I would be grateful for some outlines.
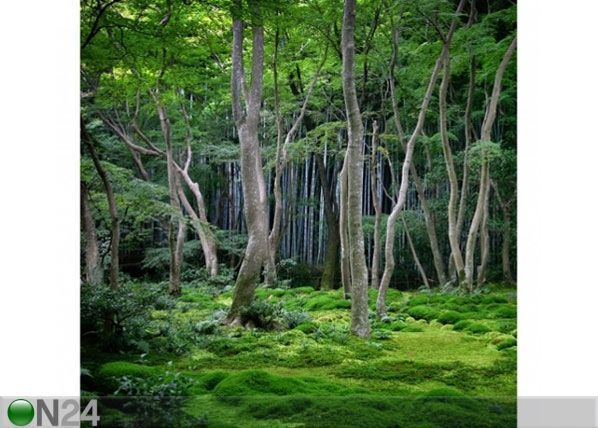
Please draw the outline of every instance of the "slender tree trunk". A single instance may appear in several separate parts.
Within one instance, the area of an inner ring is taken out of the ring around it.
[[[169,280],[169,293],[175,296],[181,295],[180,281],[183,259],[182,254],[182,247],[184,240],[184,217],[180,205],[177,189],[177,176],[172,144],[172,136],[169,118],[166,109],[159,98],[159,93],[152,93],[155,102],[166,147],[167,176],[168,180],[170,205],[172,212],[171,211],[168,227],[168,239],[170,255]]]
[[[368,314],[368,275],[365,254],[362,220],[363,180],[363,152],[362,148],[363,126],[357,99],[355,83],[355,58],[354,33],[356,6],[356,0],[345,0],[344,9],[341,47],[343,55],[342,64],[342,80],[348,128],[348,143],[346,155],[346,182],[348,207],[347,212],[347,229],[350,251],[349,257],[351,276],[351,332],[360,337],[368,337],[370,333]]]
[[[241,178],[244,200],[244,212],[247,225],[248,241],[243,261],[236,281],[232,304],[226,321],[230,324],[241,324],[241,310],[251,303],[262,267],[267,263],[269,253],[267,197],[258,137],[258,131],[263,79],[264,33],[258,2],[251,2],[253,19],[253,41],[251,87],[247,92],[245,88],[245,80],[243,68],[243,23],[241,19],[241,2],[236,0],[233,12],[232,94],[233,114],[240,141],[241,155]],[[245,91],[246,111],[243,111],[241,101]]]
[[[281,234],[282,207],[283,207],[281,183],[281,179],[287,164],[287,152],[288,147],[297,133],[306,111],[309,100],[327,56],[327,46],[322,60],[309,86],[299,113],[282,142],[282,119],[280,114],[279,101],[277,64],[278,54],[278,31],[276,31],[275,56],[273,66],[275,101],[275,109],[277,128],[277,147],[275,173],[273,191],[275,203],[274,209],[273,224],[269,236],[269,244],[270,250],[266,270],[266,282],[271,285],[276,279],[276,257],[280,246]]]
[[[326,168],[320,154],[316,154],[315,157],[322,189],[325,220],[328,233],[327,235],[326,252],[324,260],[322,277],[320,285],[321,289],[328,290],[337,288],[337,279],[338,273],[340,237],[339,233],[338,216],[334,210],[333,190],[326,176]]]
[[[456,271],[456,278],[457,284],[461,284],[465,278],[463,257],[460,246],[460,235],[457,229],[457,205],[459,197],[459,189],[457,176],[449,140],[448,135],[446,98],[450,76],[450,41],[446,41],[444,46],[443,53],[444,72],[439,94],[439,124],[444,158],[450,185],[449,203],[447,208],[448,212],[448,235],[451,252],[451,262]]]
[[[376,305],[377,316],[381,317],[386,314],[386,306],[385,301],[386,295],[395,266],[394,251],[394,245],[395,229],[396,223],[404,207],[408,188],[408,181],[415,143],[423,129],[424,124],[427,111],[434,88],[436,84],[443,59],[444,47],[434,66],[419,112],[417,124],[405,148],[405,157],[402,168],[401,175],[401,181],[397,200],[389,216],[386,231],[385,254],[386,263],[379,289]],[[456,28],[456,18],[454,18],[451,24],[447,38],[449,41]],[[464,0],[460,1],[456,14],[458,15],[464,4]]]
[[[430,285],[427,276],[418,256],[414,245],[409,231],[403,215],[401,215],[401,218],[407,239],[409,247],[413,257],[415,263],[422,279],[424,286],[428,289],[430,289]]]
[[[185,209],[189,214],[192,219],[192,223],[197,231],[205,260],[206,268],[211,276],[218,275],[217,242],[208,220],[206,207],[204,198],[198,183],[191,178],[189,174],[189,169],[193,155],[191,146],[192,136],[189,118],[186,109],[182,105],[182,111],[187,127],[187,134],[186,138],[187,144],[187,158],[183,169],[176,163],[174,163],[175,168],[195,197],[197,208],[197,214],[185,196],[180,185],[177,190],[179,198]]]
[[[510,253],[511,231],[511,220],[510,207],[508,206],[503,209],[503,225],[502,232],[503,236],[502,243],[502,264],[503,278],[505,282],[509,283],[513,283],[513,278],[511,270]]]
[[[443,257],[439,247],[434,216],[427,199],[425,192],[425,187],[418,174],[415,163],[411,163],[410,168],[410,173],[414,182],[424,216],[426,230],[429,240],[438,282],[441,286],[446,283],[446,269]],[[402,145],[405,152],[407,144],[406,140],[400,119],[400,114],[395,90],[394,71],[397,56],[399,31],[395,26],[392,33],[392,52],[390,64],[389,80],[394,122]]]
[[[85,281],[93,286],[97,286],[101,284],[103,279],[103,274],[97,238],[96,228],[89,203],[89,196],[86,184],[81,180],[80,184],[81,194],[80,192],[81,205],[81,223],[85,238]]]
[[[490,181],[489,172],[489,163],[484,152],[482,151],[481,171],[480,184],[476,206],[468,234],[466,245],[465,268],[465,277],[467,288],[471,291],[473,287],[475,244],[480,225],[482,219],[486,194],[489,190]],[[490,141],[492,128],[496,118],[498,102],[501,90],[502,79],[508,63],[514,52],[516,47],[516,37],[506,51],[496,72],[493,89],[482,125],[480,136],[480,141]]]
[[[341,251],[340,250],[341,279],[345,298],[350,298],[351,290],[351,282],[350,261],[349,256],[350,252],[348,232],[348,224],[347,220],[348,216],[348,199],[347,180],[346,157],[339,175],[340,196],[339,207],[339,232]]]
[[[381,251],[380,244],[380,235],[382,211],[380,201],[377,182],[378,173],[377,154],[377,146],[378,124],[374,120],[373,125],[370,161],[370,187],[372,202],[374,208],[375,218],[374,222],[373,239],[374,242],[371,266],[371,279],[370,284],[371,288],[378,289],[379,285],[379,275]]]
[[[489,216],[489,209],[490,191],[489,187],[490,185],[488,178],[488,186],[486,190],[482,215],[480,239],[480,254],[481,252],[480,264],[478,267],[477,285],[480,286],[486,281],[486,275],[489,256],[489,248],[490,242],[488,226]]]
[[[95,149],[93,141],[86,128],[82,116],[80,119],[81,137],[88,149],[97,172],[102,182],[106,194],[111,221],[111,253],[110,276],[110,288],[116,291],[119,287],[119,254],[120,232],[120,221],[118,217],[118,212],[112,184],[109,179],[107,173],[102,165]]]

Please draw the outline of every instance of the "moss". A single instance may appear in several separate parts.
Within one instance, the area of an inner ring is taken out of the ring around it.
[[[502,321],[497,324],[497,330],[502,333],[512,333],[516,328],[516,322],[514,321]]]
[[[472,333],[477,334],[481,334],[489,332],[490,330],[487,326],[481,323],[475,322],[471,322],[466,328],[466,330]]]
[[[423,327],[413,324],[411,324],[401,329],[401,332],[409,333],[413,333],[422,332],[424,331]]]
[[[498,350],[502,350],[513,347],[517,345],[517,340],[514,338],[509,338],[511,339],[507,339],[497,344],[497,348]]]
[[[453,328],[456,331],[462,331],[469,327],[470,324],[472,324],[472,321],[470,320],[461,320],[456,323]]]
[[[299,331],[301,331],[306,334],[314,333],[318,328],[318,324],[312,321],[307,321],[298,325],[295,329]]]
[[[429,296],[424,294],[419,294],[421,295],[416,295],[410,298],[408,302],[409,307],[410,306],[417,306],[424,305],[430,302],[430,298]]]
[[[517,311],[515,305],[509,304],[503,304],[505,305],[501,305],[493,311],[493,318],[508,319],[512,319],[517,317]]]
[[[455,311],[449,310],[448,311],[444,311],[439,315],[438,320],[440,323],[445,324],[454,324],[464,318],[463,314],[460,313]]]
[[[112,377],[130,376],[137,377],[148,377],[160,373],[161,369],[158,367],[147,366],[124,361],[107,362],[101,366],[98,371],[98,376],[103,378]]]
[[[504,296],[495,294],[489,294],[491,295],[487,295],[482,298],[482,302],[486,304],[495,303],[508,303],[508,301]]]
[[[428,306],[420,305],[418,306],[411,307],[406,311],[410,316],[416,319],[424,319],[428,321],[434,319],[438,318],[440,312]]]
[[[309,311],[320,310],[345,309],[350,308],[351,304],[350,301],[346,300],[341,296],[337,293],[323,293],[321,292],[310,298],[305,302],[304,308]]]
[[[226,372],[222,371],[212,371],[214,372],[209,372],[199,377],[199,383],[206,391],[210,391],[214,389],[220,382],[227,378],[230,374]]]
[[[342,395],[357,391],[319,378],[301,376],[297,377],[276,375],[265,371],[257,370],[247,370],[229,376],[220,382],[214,389],[214,394],[217,398],[224,399],[232,399],[239,402],[239,398],[247,396],[267,396],[271,395],[280,396],[286,396],[299,394],[322,395]]]
[[[427,397],[464,397],[464,394],[457,390],[452,388],[446,387],[442,387],[444,388],[437,388],[432,390],[426,391],[426,392],[422,394],[422,396]]]

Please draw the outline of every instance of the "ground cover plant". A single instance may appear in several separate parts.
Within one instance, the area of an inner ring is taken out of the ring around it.
[[[147,307],[143,330],[135,337],[126,337],[130,344],[127,352],[113,354],[101,345],[85,344],[82,364],[87,370],[82,382],[86,396],[106,396],[149,395],[161,397],[139,409],[131,404],[107,406],[103,409],[108,419],[126,425],[127,418],[142,413],[159,425],[173,411],[178,414],[181,426],[274,426],[485,427],[514,426],[516,414],[516,293],[514,288],[497,284],[486,286],[476,295],[453,293],[406,291],[389,293],[389,315],[383,320],[372,319],[372,336],[367,342],[350,334],[346,323],[351,313],[343,304],[342,291],[321,292],[310,287],[284,289],[260,288],[250,317],[256,321],[253,328],[230,327],[220,322],[232,297],[230,290],[217,293],[207,284],[183,284],[183,297],[173,305]],[[185,340],[184,349],[164,343]],[[370,308],[375,309],[375,293],[371,293]],[[307,310],[304,302],[326,302],[314,304]],[[460,311],[451,308],[458,301]]]

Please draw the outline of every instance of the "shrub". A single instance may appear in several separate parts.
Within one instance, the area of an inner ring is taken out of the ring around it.
[[[337,343],[342,344],[346,344],[349,336],[349,330],[345,327],[339,327],[335,324],[323,324],[314,332],[314,337],[317,341],[330,340]]]
[[[391,338],[392,337],[391,333],[387,330],[374,330],[372,334],[372,338],[378,340],[387,340]]]
[[[124,376],[119,379],[119,386],[113,395],[132,397],[122,403],[123,409],[133,413],[148,426],[168,426],[177,427],[183,425],[180,409],[186,400],[188,390],[192,383],[191,379],[175,372],[166,371],[162,374],[146,377],[138,377]]]
[[[443,311],[438,318],[438,321],[443,324],[454,324],[464,318],[463,314],[460,313],[455,311],[449,310],[445,311]]]
[[[91,338],[103,348],[107,350],[116,350],[120,351],[131,350],[147,352],[147,344],[144,340],[149,338],[144,329],[150,321],[151,311],[156,308],[156,303],[159,307],[170,306],[169,299],[166,295],[167,291],[164,285],[158,284],[146,284],[140,285],[128,282],[122,284],[118,290],[112,290],[106,286],[91,286],[85,283],[81,287],[81,330],[82,338],[86,339]]]
[[[251,322],[258,328],[266,330],[270,330],[283,328],[283,307],[281,302],[273,304],[263,300],[255,299],[249,306],[244,308],[241,313],[244,323]]]
[[[288,329],[293,329],[302,324],[309,321],[311,316],[306,312],[294,311],[290,311],[284,310],[282,316],[283,314],[283,319]]]
[[[301,331],[306,334],[310,334],[315,332],[318,328],[318,324],[312,321],[307,321],[298,325],[295,329]]]

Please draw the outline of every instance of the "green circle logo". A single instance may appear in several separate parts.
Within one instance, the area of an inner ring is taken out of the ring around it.
[[[33,420],[34,416],[34,410],[33,406],[29,401],[22,399],[17,399],[10,404],[7,411],[9,420],[16,426],[24,426],[29,424]]]

